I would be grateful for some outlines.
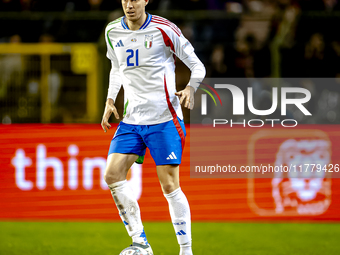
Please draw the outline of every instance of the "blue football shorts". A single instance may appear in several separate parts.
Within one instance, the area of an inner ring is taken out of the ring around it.
[[[176,165],[181,163],[182,153],[184,146],[186,133],[184,121],[177,118],[167,122],[153,125],[134,125],[121,122],[118,126],[114,136],[111,142],[108,154],[114,153],[131,154],[137,154],[139,157],[136,162],[142,164],[144,159],[146,148],[149,148],[152,157],[157,165]]]

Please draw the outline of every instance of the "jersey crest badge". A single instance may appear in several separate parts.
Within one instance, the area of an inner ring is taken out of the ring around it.
[[[146,49],[148,49],[152,47],[153,39],[153,35],[145,35],[144,45]]]

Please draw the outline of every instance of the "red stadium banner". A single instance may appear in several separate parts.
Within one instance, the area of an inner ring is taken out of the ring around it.
[[[102,132],[100,125],[63,125],[26,124],[24,125],[0,125],[0,132],[0,198],[0,219],[67,220],[120,220],[111,195],[103,179],[107,154],[114,127],[107,133]],[[200,221],[238,220],[291,220],[340,221],[340,178],[320,178],[316,181],[309,179],[302,183],[295,179],[260,178],[251,179],[219,178],[190,178],[190,129],[187,125],[187,140],[181,167],[181,186],[188,198],[191,208],[193,220]],[[148,151],[143,165],[133,165],[129,174],[128,179],[141,207],[142,219],[146,221],[170,220],[167,203],[161,191],[153,161]],[[226,138],[233,148],[233,155],[229,159],[231,166],[249,161],[249,153],[253,153],[251,158],[256,162],[259,158],[273,164],[288,142],[295,149],[300,147],[286,136],[280,143],[273,142],[263,150],[263,143],[268,144],[267,137],[259,135],[257,129],[239,128],[229,130]],[[294,128],[313,131],[327,136],[328,147],[330,158],[328,163],[340,164],[340,138],[339,125],[317,125],[303,126]],[[253,150],[249,150],[249,146],[253,146]]]

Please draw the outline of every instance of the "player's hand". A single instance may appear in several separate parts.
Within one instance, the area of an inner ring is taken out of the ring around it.
[[[192,110],[194,106],[194,96],[195,90],[194,88],[190,86],[186,86],[186,88],[185,89],[175,93],[175,95],[179,97],[181,106],[184,101],[184,107],[188,108],[188,109]]]
[[[101,125],[105,133],[106,132],[108,131],[106,130],[111,128],[111,126],[108,121],[113,112],[116,119],[119,119],[119,115],[115,106],[114,107],[114,102],[113,100],[109,98],[106,102],[105,108],[102,120]]]

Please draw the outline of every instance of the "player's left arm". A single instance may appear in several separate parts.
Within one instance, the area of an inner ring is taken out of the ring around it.
[[[180,104],[184,103],[184,107],[189,109],[193,109],[194,105],[194,94],[204,78],[206,73],[206,70],[203,64],[199,59],[195,53],[193,47],[189,41],[182,34],[178,35],[172,32],[172,37],[174,44],[175,53],[186,66],[190,69],[191,73],[190,81],[186,87],[186,88],[182,90],[175,93],[180,99]]]
[[[185,89],[175,93],[180,99],[180,103],[181,105],[184,101],[184,107],[188,108],[188,109],[192,110],[194,106],[194,95],[197,89],[201,83],[205,76],[206,71],[204,66],[200,60],[198,58],[194,52],[193,51],[190,55],[183,59],[180,58],[185,65],[190,69],[191,73],[190,81],[189,82]]]

